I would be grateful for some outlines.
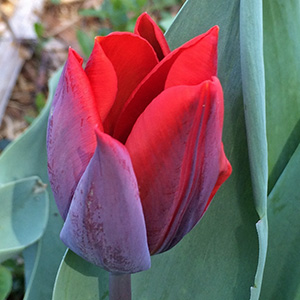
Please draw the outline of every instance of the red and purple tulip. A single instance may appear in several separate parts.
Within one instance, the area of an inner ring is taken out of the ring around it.
[[[133,273],[150,268],[150,255],[166,251],[178,243],[200,220],[218,189],[231,173],[231,167],[224,153],[222,141],[223,113],[223,97],[222,88],[217,77],[217,51],[218,27],[214,27],[171,52],[161,31],[147,14],[142,14],[138,19],[134,33],[113,33],[105,37],[96,37],[93,51],[84,69],[82,59],[71,49],[57,88],[49,119],[47,139],[49,178],[59,211],[65,222],[61,234],[61,239],[73,251],[87,260],[112,272]]]

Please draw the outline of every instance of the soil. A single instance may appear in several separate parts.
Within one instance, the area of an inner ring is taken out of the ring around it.
[[[76,30],[79,29],[88,32],[96,32],[100,27],[108,25],[100,22],[99,18],[81,16],[78,12],[83,9],[98,9],[101,5],[103,0],[64,0],[56,1],[45,0],[44,8],[40,16],[40,27],[43,32],[37,41],[22,41],[24,49],[33,54],[29,55],[25,62],[13,89],[2,122],[0,129],[0,152],[11,141],[20,135],[30,124],[40,111],[48,94],[48,81],[51,76],[57,69],[63,65],[67,57],[67,53],[70,46],[82,55],[76,35]],[[0,37],[3,20],[3,15],[7,19],[13,14],[14,8],[19,0],[0,0],[0,11],[5,13],[0,15]],[[174,16],[177,13],[180,7],[179,5],[174,5],[168,8]],[[160,11],[154,11],[151,16],[157,20],[160,18]]]

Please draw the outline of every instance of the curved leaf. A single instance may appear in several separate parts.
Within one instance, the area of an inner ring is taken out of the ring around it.
[[[49,207],[49,200],[45,185],[40,181],[38,177],[32,177],[16,181],[2,186],[0,189],[1,209],[0,214],[0,261],[3,261],[21,252],[22,250],[40,239],[44,232],[48,219]]]
[[[269,161],[269,190],[270,192],[281,174],[297,147],[300,139],[300,41],[298,32],[300,25],[300,2],[296,0],[287,1],[281,0],[263,0],[264,42],[264,54],[266,78],[267,130]]]
[[[264,54],[266,77],[267,139],[268,137],[269,189],[270,193],[268,202],[269,236],[269,245],[263,282],[261,299],[300,299],[299,274],[299,197],[300,193],[297,181],[299,165],[300,119],[300,41],[298,37],[298,29],[300,25],[300,6],[299,1],[263,0],[264,39]]]
[[[266,262],[266,266],[263,281],[261,299],[265,300],[300,299],[300,270],[299,266],[300,252],[300,202],[299,179],[300,153],[300,143],[294,154],[270,194],[268,200],[269,237],[269,248]]]
[[[108,299],[108,272],[96,266],[85,261],[70,250],[67,250],[59,269],[53,293],[53,297],[52,300],[83,300],[81,299],[90,300],[98,299],[103,300]]]
[[[258,233],[260,247],[259,248],[259,261],[254,286],[251,290],[251,300],[258,299],[260,291],[267,251],[268,239],[267,206],[268,161],[268,157],[266,133],[265,85],[264,63],[263,56],[263,35],[262,4],[262,0],[255,0],[249,1],[245,0],[241,0],[240,5],[240,27],[241,65],[244,107],[245,115],[247,139],[253,194],[256,208],[261,220],[256,224]]]
[[[0,300],[5,300],[9,294],[11,290],[12,286],[12,275],[10,271],[6,268],[5,267],[0,265]]]
[[[65,247],[59,238],[59,233],[62,225],[62,221],[57,210],[48,181],[47,168],[46,143],[45,142],[48,116],[49,114],[50,100],[47,105],[39,116],[25,133],[18,139],[7,147],[0,157],[0,183],[2,184],[22,178],[38,175],[44,183],[48,184],[47,189],[49,196],[49,218],[47,227],[43,236],[40,242],[28,248],[24,251],[26,283],[27,288],[24,300],[31,300],[50,299],[52,294],[53,287],[57,270],[64,252]],[[59,72],[50,80],[50,86],[49,99],[52,99],[60,75]]]

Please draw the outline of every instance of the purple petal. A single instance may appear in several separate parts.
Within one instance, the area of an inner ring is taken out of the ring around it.
[[[53,101],[49,118],[47,137],[48,170],[49,178],[54,196],[61,216],[65,219],[76,187],[94,152],[96,147],[96,140],[94,132],[95,125],[102,126],[96,106],[96,104],[89,80],[81,65],[83,61],[77,53],[70,48],[69,55],[59,82]]]
[[[73,251],[88,261],[112,272],[129,273],[135,273],[150,268],[150,256],[147,243],[146,231],[144,217],[140,200],[137,183],[130,158],[125,146],[106,134],[99,132],[97,134],[97,147],[94,155],[91,160],[76,189],[61,235],[63,242]]]

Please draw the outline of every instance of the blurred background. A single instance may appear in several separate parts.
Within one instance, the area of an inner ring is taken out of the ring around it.
[[[0,152],[13,140],[21,134],[36,118],[46,103],[48,94],[48,80],[55,71],[63,65],[66,59],[69,46],[73,47],[86,61],[92,49],[95,35],[106,35],[113,31],[133,31],[136,19],[142,12],[147,11],[164,31],[168,28],[177,12],[183,4],[185,0],[154,0],[150,1],[142,0],[85,0],[0,0],[0,148]],[[7,300],[23,299],[24,292],[23,265],[22,255],[2,263],[5,267],[9,269],[13,276],[12,291]]]
[[[136,19],[142,12],[147,11],[165,32],[185,0],[154,0],[150,1],[142,0],[48,0],[0,0],[0,127],[0,152],[4,149],[8,143],[22,133],[40,112],[46,102],[48,90],[47,83],[50,76],[65,63],[69,46],[75,49],[85,59],[90,55],[95,35],[106,35],[113,31],[133,31]]]

